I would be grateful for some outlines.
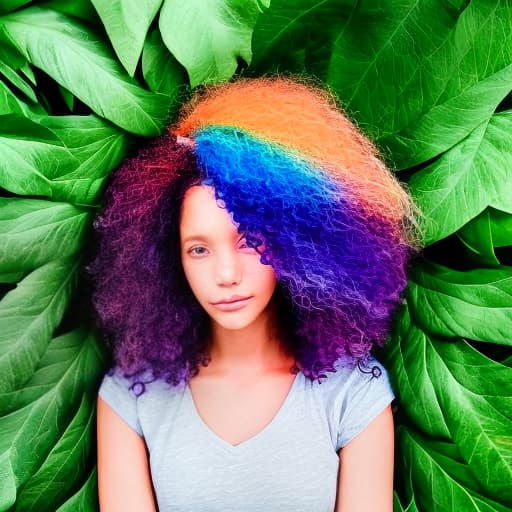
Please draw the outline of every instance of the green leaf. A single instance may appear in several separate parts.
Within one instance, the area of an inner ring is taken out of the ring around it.
[[[430,244],[455,232],[489,206],[512,214],[512,148],[510,144],[510,134],[512,130],[512,111],[506,111],[495,115],[479,126],[465,139],[455,146],[426,168],[415,173],[410,179],[409,186],[416,202],[423,212],[427,220],[424,227],[426,244]]]
[[[0,116],[7,114],[15,114],[23,116],[28,116],[44,114],[44,110],[40,105],[34,104],[29,105],[20,100],[7,86],[4,82],[0,81]]]
[[[483,265],[499,265],[500,263],[494,251],[490,221],[490,210],[488,207],[479,215],[466,224],[456,233],[459,238],[469,250],[471,259]]]
[[[432,334],[450,337],[466,337],[470,339],[512,346],[512,339],[510,335],[512,331],[512,271],[508,269],[480,269],[464,272],[455,271],[425,260],[422,265],[416,267],[411,273],[407,294],[411,315],[420,327]]]
[[[91,0],[101,19],[116,53],[129,75],[133,76],[140,56],[148,29],[158,11],[163,0],[146,0],[142,2],[135,0]]]
[[[84,329],[79,329],[53,339],[32,377],[25,385],[22,391],[2,394],[2,403],[7,405],[10,412],[0,418],[1,437],[0,442],[0,465],[4,470],[11,467],[20,491],[15,510],[54,510],[62,499],[66,499],[80,481],[81,476],[93,453],[94,401],[103,366],[103,361],[94,336]]]
[[[31,0],[2,0],[1,4],[0,5],[0,13],[4,13],[17,9],[22,6],[26,4],[31,3]]]
[[[3,74],[5,78],[11,82],[16,88],[24,94],[32,101],[37,104],[37,98],[31,86],[25,82],[22,77],[17,74],[15,70],[14,70],[4,62],[0,61],[0,74]]]
[[[490,208],[489,211],[489,223],[493,247],[504,247],[512,245],[512,215],[501,211]]]
[[[27,61],[25,60],[23,64],[19,66],[18,70],[19,69],[20,73],[24,75],[33,85],[37,85],[37,84],[34,72]]]
[[[99,506],[97,496],[97,471],[95,467],[94,469],[90,474],[86,481],[79,491],[71,498],[58,508],[56,512],[89,512],[98,510]]]
[[[485,357],[461,338],[452,343],[427,335],[413,324],[404,306],[399,313],[393,344],[388,347],[386,362],[399,398],[401,428],[405,436],[415,436],[415,444],[402,446],[403,467],[397,474],[410,475],[415,499],[419,509],[427,511],[464,510],[504,510],[512,501],[512,369]],[[414,432],[422,432],[424,436],[418,436]]]
[[[74,108],[74,98],[73,94],[64,87],[63,87],[59,85],[59,92],[63,100],[70,112],[72,112]]]
[[[11,506],[15,503],[16,497],[16,480],[11,466],[2,464],[2,458],[0,455],[0,481],[2,482],[2,486],[0,490],[0,511],[9,510]]]
[[[418,509],[414,501],[414,498],[412,499],[405,509],[403,507],[400,502],[398,495],[397,494],[395,490],[393,497],[393,511],[396,512],[418,512]]]
[[[61,0],[46,0],[44,3],[44,8],[50,10],[56,11],[80,19],[88,25],[91,25],[101,27],[101,21],[90,0],[67,0],[64,2]]]
[[[485,0],[452,3],[441,0],[421,2],[414,0],[385,0],[377,2],[358,2],[351,0],[325,0],[289,2],[285,0],[273,0],[270,9],[259,18],[254,34],[255,70],[260,74],[269,70],[303,72],[314,75],[327,82],[364,130],[368,132],[399,169],[408,168],[439,155],[460,141],[491,116],[502,99],[510,92],[512,80],[512,32],[506,28],[512,25],[512,10],[507,2],[489,2]]]
[[[16,509],[21,510],[54,510],[69,493],[75,483],[86,470],[85,464],[93,453],[91,445],[95,430],[94,402],[91,397],[84,395],[78,411],[52,449],[43,464],[38,470],[27,482],[22,489],[16,502]]]
[[[397,316],[396,329],[391,342],[387,345],[383,360],[392,378],[395,391],[399,393],[400,409],[405,416],[408,424],[412,423],[416,428],[432,438],[442,439],[446,440],[450,438],[450,433],[432,381],[436,376],[430,377],[431,368],[428,364],[425,351],[420,350],[426,346],[426,334],[412,324],[408,310],[403,307]],[[419,352],[412,351],[409,347],[416,347]],[[406,401],[411,397],[415,397],[414,400]]]
[[[446,414],[453,439],[459,448],[464,462],[468,465],[474,477],[487,492],[487,494],[503,504],[512,504],[512,373],[511,369],[484,356],[466,342],[451,343],[437,342],[433,340],[438,359],[436,363],[440,374],[436,379],[435,386]]]
[[[417,510],[424,512],[444,512],[451,511],[478,512],[508,512],[510,507],[500,504],[499,502],[463,485],[446,470],[443,466],[436,453],[430,448],[430,444],[410,430],[399,430],[399,444],[408,463],[404,470],[412,475],[412,486],[414,499],[417,505]]]
[[[185,2],[177,2],[173,0],[165,0],[159,17],[159,26],[163,41],[169,50],[186,69],[189,75],[192,88],[201,83],[222,81],[229,79],[237,69],[239,57],[249,64],[251,60],[251,39],[253,29],[259,15],[269,4],[270,0],[215,0],[211,2],[205,2],[201,0],[189,0]]]
[[[457,235],[474,256],[475,260],[482,264],[493,265],[499,265],[500,263],[495,253],[494,248],[512,245],[512,215],[490,208],[486,208],[483,212],[460,229],[457,233]]]
[[[4,116],[0,130],[0,150],[3,156],[0,160],[0,186],[16,194],[45,196],[55,200],[71,202],[78,204],[90,204],[98,199],[98,195],[108,174],[124,157],[128,149],[128,137],[111,125],[94,116],[41,117],[31,120],[16,116]]]
[[[0,115],[11,114],[28,115],[30,111],[27,105],[16,97],[12,91],[8,88],[6,84],[0,81]]]
[[[179,92],[188,82],[186,70],[179,63],[167,49],[164,44],[159,31],[155,29],[151,31],[144,45],[142,56],[142,69],[145,80],[151,90],[165,94],[170,98],[170,106],[169,110],[172,114],[177,105],[179,98]]]
[[[62,86],[66,88],[98,114],[130,132],[142,135],[153,136],[159,134],[166,118],[167,97],[143,90],[137,83],[124,73],[112,56],[106,45],[91,31],[72,19],[58,13],[36,7],[32,7],[0,18],[0,38],[19,51],[29,62],[43,70]]]
[[[25,273],[21,271],[22,272],[14,272],[0,273],[0,283],[16,283],[22,279],[24,277]]]
[[[383,2],[358,3],[346,24],[336,38],[328,65],[327,80],[347,105],[370,129],[380,146],[388,150],[398,168],[406,168],[434,157],[460,141],[490,117],[501,100],[510,92],[512,80],[512,54],[506,49],[512,46],[512,31],[507,29],[512,23],[512,10],[507,2],[472,1],[458,9],[442,0],[427,2],[387,0]]]
[[[253,61],[251,65],[258,75],[269,71],[278,72],[283,70],[298,74],[306,72],[315,74],[322,78],[326,79],[326,66],[331,54],[333,41],[341,31],[349,18],[358,1],[354,0],[296,0],[292,2],[285,0],[272,0],[270,7],[260,15],[254,28],[253,41]]]
[[[10,47],[6,45],[0,45],[0,60],[1,60],[12,68],[22,70],[26,74],[27,67],[29,70],[27,59],[22,56],[15,48]],[[0,25],[3,18],[4,17],[0,17]],[[34,85],[35,85],[35,80],[31,80]]]
[[[118,166],[127,155],[132,139],[128,135],[109,123],[95,116],[68,116],[39,118],[40,124],[50,129],[62,142],[78,164],[69,174],[61,173],[48,173],[49,169],[45,169],[46,175],[52,179],[52,197],[56,200],[65,200],[76,204],[97,205],[101,198],[101,193],[106,179],[112,170]]]
[[[82,247],[84,235],[92,219],[92,213],[68,204],[33,199],[7,198],[0,197],[0,272],[4,273],[15,272],[28,272],[54,259],[65,257],[77,252]]]
[[[54,260],[35,270],[23,279],[14,290],[7,293],[0,302],[0,393],[5,393],[19,388],[29,380],[47,348],[54,330],[59,324],[68,305],[71,294],[75,288],[79,263],[70,259]]]

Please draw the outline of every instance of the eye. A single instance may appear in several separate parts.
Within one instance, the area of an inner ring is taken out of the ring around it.
[[[195,256],[203,256],[203,255],[208,253],[207,249],[205,247],[201,246],[194,246],[187,251],[187,253],[192,255]]]

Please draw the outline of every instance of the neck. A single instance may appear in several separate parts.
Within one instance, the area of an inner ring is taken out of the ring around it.
[[[270,307],[252,324],[240,330],[228,330],[216,323],[212,323],[209,369],[225,373],[260,374],[280,369],[285,365],[292,365],[294,359],[286,350],[278,329],[277,320],[277,313],[275,307]]]

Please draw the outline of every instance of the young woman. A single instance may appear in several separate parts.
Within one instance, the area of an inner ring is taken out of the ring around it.
[[[94,224],[100,235],[98,253],[89,270],[96,283],[94,302],[100,327],[107,333],[115,364],[101,384],[98,401],[98,465],[100,505],[103,511],[323,511],[392,511],[393,423],[390,404],[394,397],[385,370],[369,353],[373,345],[385,343],[392,316],[406,283],[405,266],[415,247],[413,209],[410,199],[376,155],[375,149],[344,115],[325,91],[287,79],[247,79],[204,89],[184,109],[177,125],[118,168],[107,191],[105,207]]]

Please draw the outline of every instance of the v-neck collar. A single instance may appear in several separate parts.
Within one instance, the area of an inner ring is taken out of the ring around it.
[[[286,416],[291,406],[298,382],[302,377],[300,370],[296,375],[282,404],[268,424],[251,437],[235,445],[233,445],[216,434],[204,421],[201,417],[198,411],[188,384],[185,385],[184,394],[193,419],[199,427],[211,440],[216,445],[223,449],[232,453],[239,453],[247,449],[256,444],[272,433],[279,425]]]

